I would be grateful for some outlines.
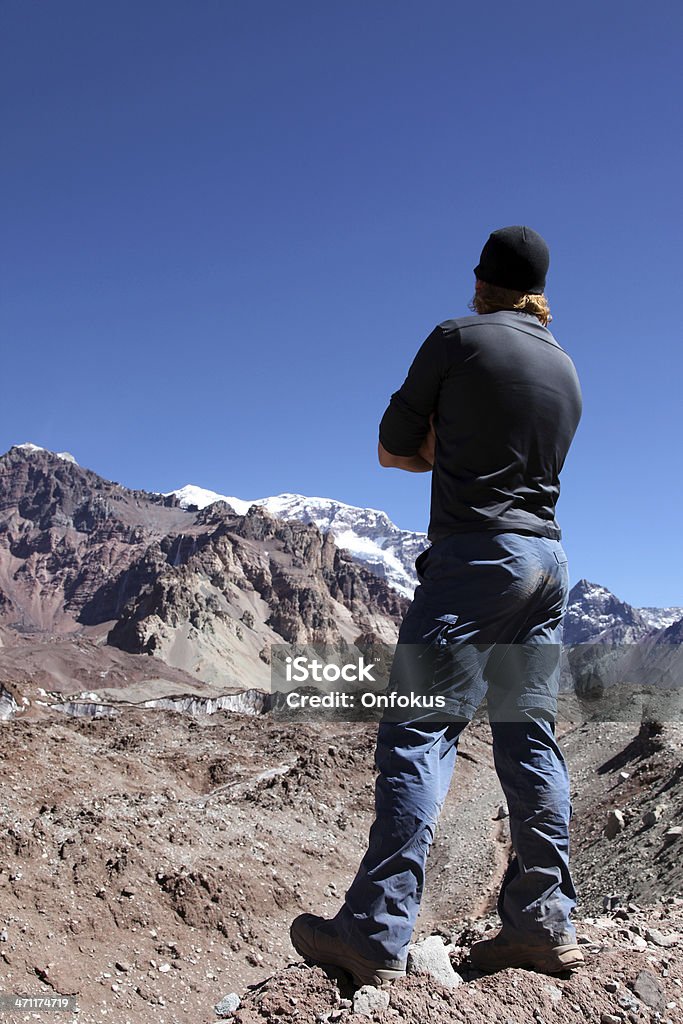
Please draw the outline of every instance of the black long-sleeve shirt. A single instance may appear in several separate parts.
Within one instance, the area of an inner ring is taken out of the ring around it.
[[[554,513],[560,490],[559,476],[582,412],[582,397],[575,365],[550,332],[535,316],[513,310],[444,321],[423,342],[400,389],[394,393],[380,423],[380,442],[389,453],[403,457],[416,454],[429,428],[429,414],[435,412],[436,448],[432,479],[429,537],[433,542],[452,533],[485,530],[525,532],[560,540],[561,532]]]

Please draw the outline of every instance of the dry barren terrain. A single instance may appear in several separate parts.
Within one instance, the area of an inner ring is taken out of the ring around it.
[[[237,1022],[343,1020],[347,1024],[360,1024],[348,985],[300,963],[287,938],[289,922],[300,911],[334,914],[364,849],[373,806],[373,725],[281,722],[271,714],[247,715],[221,711],[209,716],[130,708],[113,718],[80,719],[54,713],[5,721],[0,728],[0,816],[0,986],[5,993],[77,995],[80,1021],[205,1024],[216,1019],[214,1004],[231,991],[241,996]],[[581,900],[575,918],[587,951],[587,966],[570,977],[550,980],[520,969],[485,978],[467,970],[467,948],[486,926],[494,926],[493,901],[509,852],[507,822],[500,814],[502,796],[492,765],[488,724],[475,722],[463,736],[455,777],[430,858],[428,885],[416,937],[437,934],[452,945],[450,956],[464,983],[451,992],[416,974],[391,987],[390,1007],[372,1011],[377,1021],[600,1021],[603,1012],[623,1021],[683,1021],[683,837],[675,830],[683,823],[681,727],[627,723],[564,727],[562,743],[572,771],[574,868]],[[32,1019],[18,1012],[6,1019]]]

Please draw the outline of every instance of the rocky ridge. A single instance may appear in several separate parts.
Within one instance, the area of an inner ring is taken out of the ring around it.
[[[202,509],[222,500],[243,515],[253,504],[264,508],[277,518],[315,524],[323,533],[332,533],[337,546],[349,552],[356,561],[366,566],[378,577],[384,579],[403,596],[411,598],[417,583],[414,568],[415,559],[428,545],[426,533],[404,530],[396,526],[382,510],[358,507],[333,499],[288,493],[248,501],[232,496],[226,496],[192,485],[187,485],[164,496],[175,496],[183,507]]]

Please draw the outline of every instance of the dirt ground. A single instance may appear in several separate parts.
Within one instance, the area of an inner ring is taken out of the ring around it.
[[[85,720],[56,715],[39,720],[12,719],[0,725],[0,992],[30,995],[77,995],[80,1022],[212,1024],[215,1004],[230,991],[241,996],[235,1022],[369,1021],[354,1011],[348,984],[300,963],[289,942],[288,923],[302,910],[334,915],[364,851],[373,808],[375,725],[287,723],[272,718],[223,712],[201,717],[160,710],[129,709],[114,718]],[[521,969],[484,977],[466,969],[469,945],[496,921],[491,914],[509,850],[507,820],[498,815],[503,799],[493,768],[487,722],[475,722],[463,735],[455,776],[429,860],[427,888],[415,938],[435,933],[452,943],[451,958],[464,983],[452,992],[421,976],[411,976],[391,986],[389,1007],[371,1017],[377,1021],[600,1022],[604,1013],[622,1021],[683,1021],[683,836],[669,830],[683,824],[683,738],[680,727],[640,728],[634,723],[564,726],[560,737],[572,775],[574,873],[580,900],[575,917],[588,964],[569,976],[552,979]],[[0,1013],[0,1020],[55,1019],[13,1010]],[[603,830],[616,809],[621,819],[612,839]]]

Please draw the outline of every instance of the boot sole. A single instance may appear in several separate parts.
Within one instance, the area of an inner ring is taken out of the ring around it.
[[[405,976],[405,970],[375,967],[351,950],[336,958],[331,952],[322,957],[309,942],[306,930],[297,924],[295,919],[290,928],[290,936],[292,944],[298,953],[307,960],[315,964],[341,968],[350,974],[358,986],[369,985],[376,987],[380,987]]]

